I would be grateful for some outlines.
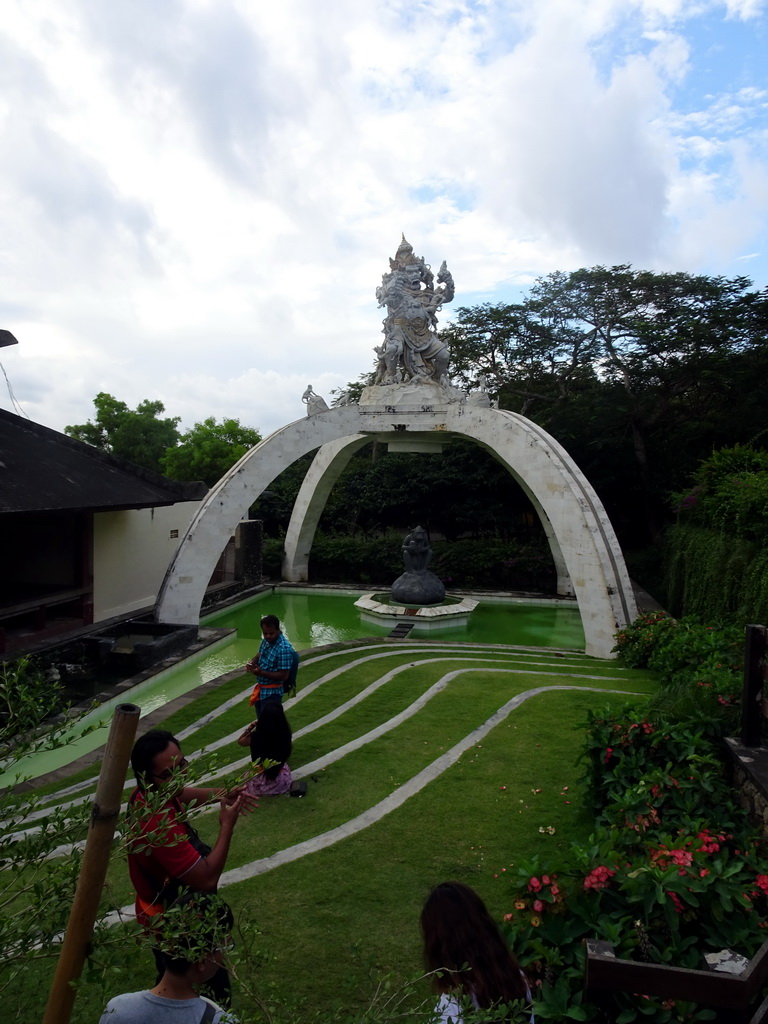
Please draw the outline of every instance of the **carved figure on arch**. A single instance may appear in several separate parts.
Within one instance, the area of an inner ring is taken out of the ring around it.
[[[302,402],[306,404],[307,408],[307,417],[312,416],[325,411],[328,411],[329,407],[323,397],[314,392],[312,384],[309,384],[302,396]]]

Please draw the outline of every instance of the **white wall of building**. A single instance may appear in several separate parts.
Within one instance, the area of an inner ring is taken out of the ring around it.
[[[94,622],[135,611],[153,605],[167,569],[201,501],[190,501],[162,507],[93,514]]]

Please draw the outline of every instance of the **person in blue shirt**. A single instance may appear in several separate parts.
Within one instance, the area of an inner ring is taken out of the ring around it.
[[[269,614],[262,617],[260,623],[263,638],[256,656],[246,663],[245,669],[257,678],[250,702],[255,708],[257,719],[267,702],[276,700],[282,702],[285,684],[288,679],[295,655],[295,651],[282,632],[280,626],[280,621],[277,616]]]

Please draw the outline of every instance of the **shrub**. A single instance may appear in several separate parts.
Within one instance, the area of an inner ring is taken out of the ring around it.
[[[662,611],[654,611],[642,615],[615,635],[616,644],[613,650],[618,653],[626,667],[649,668],[659,673],[662,684],[696,680],[702,675],[722,670],[730,675],[741,671],[743,655],[743,632],[741,627],[704,625],[693,617],[676,619]]]
[[[741,445],[716,450],[700,467],[694,476],[694,486],[672,498],[683,520],[695,522],[736,537],[760,539],[768,526],[768,453]]]
[[[761,543],[768,527],[768,452],[741,445],[717,450],[702,463],[688,491],[672,496],[679,520],[678,525],[669,530],[665,541],[666,557],[665,585],[667,605],[678,614],[720,618],[724,621],[764,621],[768,616],[768,556]]]
[[[62,688],[59,680],[45,677],[40,668],[31,658],[25,656],[0,665],[0,743],[10,742],[20,735],[35,729],[47,718],[57,713],[63,708]]]
[[[743,666],[743,631],[735,626],[706,626],[692,618],[675,619],[660,611],[642,615],[629,626],[617,633],[615,650],[628,667],[649,668],[659,673],[660,689],[649,705],[655,715],[667,721],[687,718],[700,723],[705,732],[721,735],[734,730],[737,716]]]
[[[669,528],[665,538],[665,589],[668,606],[676,613],[738,623],[768,621],[768,551],[757,541],[735,537],[730,534],[699,525],[680,524]]]
[[[452,542],[436,542],[434,546],[435,556],[430,567],[449,589],[459,587],[490,589],[554,591],[557,584],[553,561],[549,551],[544,545],[522,544],[489,539],[473,540],[466,539]]]
[[[623,663],[629,668],[647,668],[649,660],[654,651],[660,644],[666,631],[674,627],[674,620],[664,611],[653,611],[642,615],[615,635],[616,644],[613,650],[619,654]]]
[[[510,590],[515,589],[553,591],[556,583],[553,561],[546,546],[497,540],[436,541],[432,544],[433,556],[429,569],[443,581],[447,589],[473,588]],[[402,555],[403,534],[391,532],[382,536],[362,537],[316,534],[310,558],[310,578],[314,583],[339,582],[388,587],[404,570]],[[265,538],[262,556],[264,574],[269,578],[277,579],[281,576],[284,541]]]
[[[589,796],[595,806],[596,829],[586,844],[575,844],[564,862],[545,864],[538,858],[517,867],[503,924],[508,939],[536,983],[536,1019],[605,1021],[598,1006],[587,1002],[583,989],[583,938],[594,938],[612,942],[619,957],[701,969],[704,951],[731,947],[750,957],[764,940],[768,902],[768,863],[749,819],[733,800],[716,739],[690,723],[666,724],[650,720],[642,713],[627,709],[618,715],[607,713],[589,715],[585,755]],[[711,1019],[713,1013],[694,1006],[622,993],[610,1019],[625,1024],[645,1016],[658,1021]]]
[[[627,666],[651,668],[660,674],[659,694],[637,707],[589,713],[583,755],[585,797],[595,816],[595,831],[586,844],[574,844],[559,863],[536,860],[516,866],[509,902],[503,925],[510,943],[536,983],[536,1019],[632,1022],[646,1016],[658,1022],[712,1019],[714,1013],[695,1005],[628,994],[617,995],[610,1018],[597,1005],[587,1002],[583,988],[583,938],[612,942],[618,957],[702,969],[704,953],[729,947],[750,958],[766,938],[768,907],[768,849],[734,796],[721,741],[735,726],[742,659],[742,631],[731,626],[714,627],[657,612],[641,616],[616,636],[616,649]]]

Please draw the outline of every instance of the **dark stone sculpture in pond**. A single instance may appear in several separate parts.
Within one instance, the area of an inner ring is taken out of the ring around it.
[[[432,555],[426,531],[419,526],[404,538],[402,548],[405,571],[391,586],[391,600],[396,603],[422,606],[438,604],[445,599],[445,589],[443,583],[427,568]]]

